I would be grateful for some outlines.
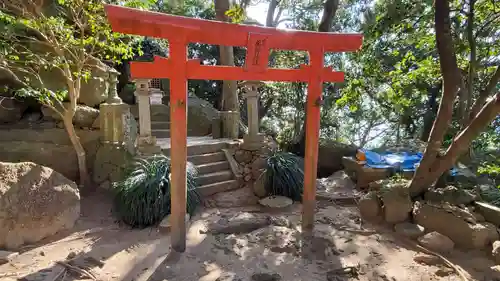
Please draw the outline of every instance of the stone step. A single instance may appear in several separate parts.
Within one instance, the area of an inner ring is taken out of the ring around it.
[[[228,147],[228,144],[223,142],[217,142],[213,143],[208,143],[196,145],[188,146],[187,151],[188,155],[191,156],[206,154],[218,152],[221,152],[222,149]]]
[[[168,129],[152,129],[151,134],[157,138],[170,138],[170,130]]]
[[[227,161],[219,161],[221,162],[216,162],[199,165],[197,167],[198,171],[200,175],[205,174],[213,173],[215,172],[229,170],[230,168],[229,162]]]
[[[239,188],[239,184],[237,180],[227,180],[229,181],[218,182],[211,184],[203,185],[198,187],[197,189],[201,197],[204,198],[213,195],[217,193],[231,191]]]
[[[233,147],[233,144],[224,142],[213,142],[213,143],[191,144],[188,143],[187,152],[188,156],[193,156],[221,152],[221,150],[225,148],[229,148]],[[165,155],[170,155],[170,148],[165,148],[161,151],[163,151]]]
[[[233,172],[229,170],[225,170],[227,171],[222,171],[206,174],[201,175],[197,177],[197,182],[200,186],[212,184],[214,183],[227,181],[232,179],[233,177]]]
[[[161,129],[165,129],[169,130],[170,128],[170,122],[166,121],[151,121],[151,129],[154,130]]]
[[[196,165],[200,165],[209,163],[225,161],[226,159],[224,152],[220,151],[218,152],[205,154],[199,155],[188,156],[186,160]]]

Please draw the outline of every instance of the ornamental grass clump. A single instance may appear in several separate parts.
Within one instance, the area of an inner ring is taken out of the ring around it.
[[[274,195],[285,196],[290,198],[295,201],[301,201],[302,199],[304,179],[304,159],[291,153],[283,152],[278,152],[267,159],[266,180],[266,189],[269,194]]]
[[[167,215],[170,214],[171,206],[171,183],[170,179],[171,169],[171,159],[163,155],[156,155],[146,158],[137,159],[126,173],[124,179],[114,185],[116,195],[114,205],[117,216],[125,223],[133,227],[141,228],[157,224]],[[201,201],[201,199],[197,191],[197,185],[196,180],[197,172],[196,168],[193,164],[188,162],[187,167],[187,213],[192,214]]]

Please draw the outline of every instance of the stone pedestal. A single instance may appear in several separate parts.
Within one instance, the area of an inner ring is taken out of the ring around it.
[[[138,153],[142,155],[151,155],[161,153],[161,148],[156,145],[156,138],[151,135],[151,117],[150,102],[149,79],[137,79],[136,82],[136,99],[138,103],[139,123],[139,135],[137,139],[137,145]]]
[[[264,142],[264,135],[259,133],[259,105],[258,100],[259,96],[258,89],[265,84],[259,81],[258,81],[246,81],[241,84],[247,89],[243,97],[247,99],[248,128],[248,133],[244,137],[244,141],[243,146],[247,149],[251,150],[254,149],[259,149],[262,145],[263,140]]]
[[[135,120],[131,115],[129,106],[121,101],[116,91],[117,77],[118,73],[114,71],[110,73],[110,86],[108,94],[108,98],[106,102],[100,105],[100,126],[102,134],[102,142],[108,145],[121,147],[125,147],[129,153],[134,154],[134,145],[136,134],[136,127]]]

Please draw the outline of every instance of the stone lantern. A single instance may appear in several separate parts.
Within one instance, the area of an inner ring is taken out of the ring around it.
[[[264,140],[264,135],[259,133],[259,94],[258,89],[266,84],[260,81],[245,81],[240,84],[245,88],[244,99],[245,97],[247,101],[248,127],[248,133],[244,136],[244,140],[243,147],[249,150],[257,150],[261,147]]]

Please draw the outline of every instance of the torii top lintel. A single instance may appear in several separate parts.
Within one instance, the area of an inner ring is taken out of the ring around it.
[[[281,30],[273,28],[233,24],[178,16],[111,5],[106,5],[105,10],[113,31],[122,33],[147,36],[166,39],[172,42],[185,44],[194,43],[247,47],[246,67],[208,66],[201,65],[200,60],[188,60],[186,67],[186,79],[240,80],[248,80],[302,82],[309,82],[313,74],[315,81],[320,80],[326,82],[338,82],[343,81],[344,76],[342,72],[333,72],[331,68],[324,68],[323,63],[312,59],[310,65],[304,65],[299,69],[278,69],[268,68],[269,53],[271,49],[308,51],[311,57],[323,57],[325,52],[337,52],[354,51],[360,48],[362,41],[362,34],[348,34],[326,33],[291,30]],[[132,78],[172,78],[172,57],[168,58],[156,57],[153,63],[144,62],[131,64],[131,70]]]

